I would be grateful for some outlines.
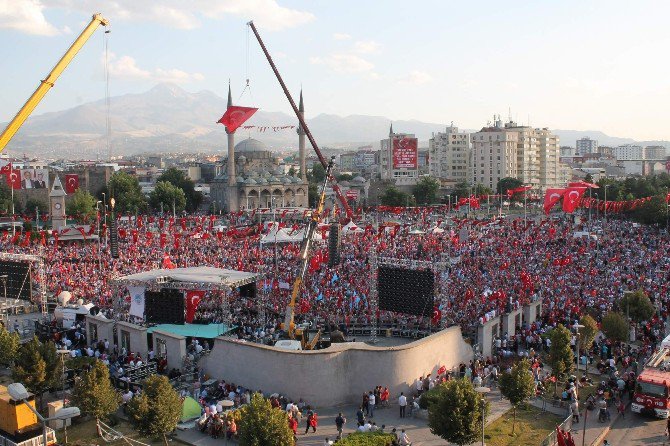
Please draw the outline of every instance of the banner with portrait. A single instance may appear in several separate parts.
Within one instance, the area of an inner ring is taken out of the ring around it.
[[[20,170],[21,189],[49,189],[49,173],[48,169],[42,169],[26,168]]]

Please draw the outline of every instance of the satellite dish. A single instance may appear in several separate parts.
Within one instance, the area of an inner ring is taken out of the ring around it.
[[[82,305],[84,304],[84,300],[82,299],[78,299],[77,301],[77,305],[81,306]]]
[[[57,297],[57,302],[62,306],[66,305],[72,298],[72,296],[71,292],[67,291],[62,291]]]

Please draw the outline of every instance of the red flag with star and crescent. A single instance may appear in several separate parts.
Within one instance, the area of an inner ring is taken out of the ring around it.
[[[577,207],[580,201],[581,196],[583,195],[586,189],[585,187],[569,187],[566,191],[563,197],[563,210],[568,213],[572,213]]]
[[[74,194],[79,187],[79,176],[76,174],[66,174],[65,177],[65,192],[68,194]]]
[[[544,203],[544,212],[548,215],[551,209],[561,198],[565,193],[567,189],[547,189],[545,194]]]
[[[15,190],[21,189],[21,179],[20,170],[16,169],[11,169],[11,172],[7,173],[6,177],[7,185],[11,188]]]
[[[185,292],[186,302],[186,306],[185,323],[192,323],[198,306],[200,302],[204,297],[205,291],[201,290],[189,290]]]
[[[216,122],[219,123],[224,124],[228,132],[232,133],[251,117],[258,109],[258,108],[235,106],[229,106],[223,116]]]

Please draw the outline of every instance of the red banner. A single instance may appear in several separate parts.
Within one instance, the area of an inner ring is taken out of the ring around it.
[[[16,190],[21,189],[21,181],[20,170],[16,169],[11,169],[11,172],[6,175],[6,180],[9,187]]]
[[[77,174],[66,174],[65,177],[65,192],[68,194],[74,194],[79,188],[79,175]]]
[[[567,189],[547,189],[545,194],[544,203],[544,212],[548,215],[551,209],[561,198],[565,193]]]
[[[217,123],[221,123],[225,125],[228,132],[232,133],[251,117],[258,109],[254,108],[237,106],[229,106],[224,114]]]
[[[404,138],[393,138],[393,169],[416,169],[418,166],[418,139],[406,137]]]
[[[186,306],[185,323],[192,323],[198,306],[203,297],[204,297],[205,291],[199,290],[190,290],[185,292]]]
[[[563,210],[568,213],[572,213],[579,205],[581,196],[583,195],[586,189],[585,187],[571,187],[566,190],[563,200]]]

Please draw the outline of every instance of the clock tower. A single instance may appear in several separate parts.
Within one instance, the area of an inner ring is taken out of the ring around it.
[[[49,195],[50,203],[50,208],[52,224],[52,230],[62,230],[66,225],[65,199],[66,193],[62,185],[58,175],[56,175],[52,188]]]

